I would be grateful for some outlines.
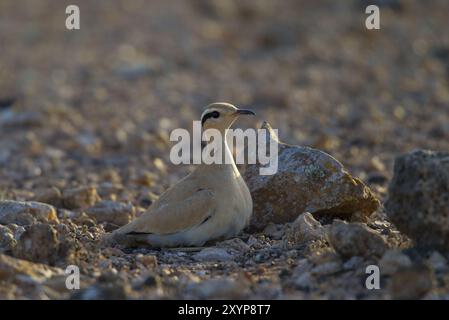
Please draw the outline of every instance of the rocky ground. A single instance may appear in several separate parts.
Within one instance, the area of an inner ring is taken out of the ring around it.
[[[448,229],[449,185],[447,154],[414,153],[399,158],[393,171],[394,159],[415,149],[449,150],[449,34],[447,28],[448,1],[373,1],[381,4],[381,30],[369,31],[364,28],[366,1],[176,1],[76,1],[81,10],[81,31],[65,30],[65,7],[74,1],[25,1],[3,0],[0,9],[0,299],[184,298],[367,299],[413,298],[449,299]],[[206,104],[220,100],[256,110],[257,120],[239,120],[238,127],[259,127],[263,119],[279,130],[280,141],[322,150],[339,160],[335,163],[329,156],[310,149],[285,147],[281,174],[260,183],[249,166],[244,174],[253,193],[256,221],[238,238],[209,244],[204,248],[153,249],[110,246],[101,241],[103,235],[143,213],[162,191],[193,169],[187,166],[174,166],[169,162],[170,130],[180,127],[189,128]],[[77,265],[81,272],[81,290],[66,290],[64,269],[69,265]],[[368,290],[365,285],[367,265],[378,265],[381,273],[380,290]],[[284,186],[287,197],[265,198],[266,192]],[[305,197],[304,188],[315,191]]]

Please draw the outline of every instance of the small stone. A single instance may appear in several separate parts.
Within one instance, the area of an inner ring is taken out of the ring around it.
[[[0,253],[0,281],[5,280],[22,280],[28,279],[32,282],[40,283],[54,276],[59,275],[63,275],[64,271],[61,269],[50,267],[46,265],[33,263],[28,261],[14,258]]]
[[[301,274],[294,280],[294,284],[297,289],[303,290],[307,290],[313,287],[314,281],[314,279],[310,272],[306,272]]]
[[[14,251],[14,256],[18,258],[41,263],[51,264],[56,262],[56,256],[59,246],[57,231],[51,226],[47,224],[36,224],[29,227],[22,235]]]
[[[330,228],[329,241],[334,248],[341,256],[349,258],[353,256],[380,257],[387,249],[387,244],[381,235],[370,229],[365,224],[359,223],[349,223],[339,220],[335,220]]]
[[[11,110],[7,110],[0,113],[0,128],[11,128],[15,129],[23,127],[31,127],[40,126],[44,123],[44,119],[40,113],[31,111],[23,111],[19,112]]]
[[[448,267],[446,258],[439,253],[438,251],[434,251],[430,257],[427,259],[428,263],[432,268],[435,272],[442,272],[447,271]]]
[[[418,247],[433,248],[446,252],[449,247],[449,198],[448,194],[449,178],[449,153],[418,150],[396,158],[394,168],[394,175],[389,188],[389,197],[385,204],[388,215],[399,230],[410,237]]]
[[[122,78],[126,80],[134,80],[143,77],[151,75],[155,73],[153,66],[149,64],[145,63],[134,63],[132,64],[127,64],[116,68],[115,73]]]
[[[430,270],[426,266],[422,265],[415,265],[408,268],[400,270],[393,275],[389,287],[389,291],[393,299],[409,300],[413,300],[420,299],[432,289],[433,285],[433,281],[432,276]]]
[[[308,260],[312,263],[316,265],[334,261],[340,259],[340,257],[332,248],[328,247],[328,248],[321,250],[312,251],[310,255],[308,256]]]
[[[77,223],[75,224],[85,225],[89,227],[93,227],[97,225],[96,224],[94,220],[85,213],[83,212],[80,213],[73,217],[73,222]]]
[[[108,222],[114,224],[118,226],[122,226],[130,222],[134,215],[134,207],[130,204],[120,203],[109,200],[105,200],[98,203],[94,206],[87,209],[86,213],[91,217],[95,218],[98,223]]]
[[[247,245],[251,247],[255,246],[259,244],[259,240],[255,237],[251,235],[248,239],[247,241]]]
[[[50,222],[57,223],[59,222],[57,217],[56,210],[53,206],[46,204],[38,202],[30,201],[27,202],[23,201],[18,201],[4,200],[0,202],[0,224],[16,224],[22,226],[28,225],[38,222],[36,221],[48,223]]]
[[[242,239],[238,238],[231,238],[233,239],[226,240],[219,243],[216,245],[219,247],[227,248],[234,251],[241,253],[248,252],[246,251],[250,250],[250,246],[243,241]]]
[[[10,108],[16,103],[17,99],[17,97],[13,96],[2,96],[4,95],[0,96],[0,110],[4,112],[4,110],[6,110]]]
[[[1,253],[12,250],[15,246],[17,242],[14,238],[14,236],[11,230],[5,226],[1,225],[0,226],[0,253]]]
[[[123,256],[124,254],[124,252],[117,248],[109,247],[102,250],[102,254],[106,256],[106,257],[117,256]]]
[[[120,275],[116,268],[110,268],[100,275],[97,280],[100,283],[104,283],[123,282],[123,278],[121,274]]]
[[[62,196],[61,192],[58,188],[54,187],[50,187],[52,188],[41,189],[36,192],[34,198],[34,200],[40,202],[53,205],[57,207],[61,207],[61,200]]]
[[[139,279],[135,282],[134,289],[139,290],[146,288],[152,287],[159,288],[161,285],[161,280],[159,276],[155,273],[151,271],[143,275],[141,279]]]
[[[103,182],[98,186],[97,191],[97,192],[102,199],[108,199],[112,200],[116,195],[121,193],[124,189],[123,185],[116,183],[107,182]]]
[[[304,258],[305,259],[302,259],[297,262],[297,266],[295,268],[293,272],[295,275],[299,275],[309,271],[312,269],[313,265],[311,262]]]
[[[314,217],[310,213],[306,212],[298,217],[287,229],[285,233],[285,240],[290,244],[302,244],[300,243],[316,240],[325,240],[325,231],[321,223],[314,219]]]
[[[148,187],[152,187],[154,183],[157,178],[157,175],[151,172],[147,171],[143,171],[133,179],[133,182],[139,185]]]
[[[405,254],[398,250],[387,250],[382,257],[379,262],[379,267],[381,274],[387,275],[391,275],[395,273],[399,270],[405,268],[411,267],[412,263],[411,259]]]
[[[249,292],[249,287],[247,281],[238,281],[233,279],[227,278],[223,278],[219,279],[211,279],[207,280],[197,283],[192,283],[186,287],[187,295],[192,296],[196,298],[203,299],[243,299],[247,297]]]
[[[343,264],[343,269],[346,270],[353,270],[357,268],[363,264],[364,260],[362,257],[358,256],[353,256]]]
[[[15,240],[18,240],[23,233],[25,232],[25,228],[16,224],[8,224],[7,226],[11,231],[13,234]]]
[[[270,222],[264,229],[262,233],[275,240],[278,240],[282,238],[284,234],[284,229],[282,225],[276,224]]]
[[[40,263],[55,265],[59,263],[65,264],[65,259],[69,257],[74,247],[73,239],[66,235],[65,225],[54,226],[47,224],[38,223],[27,227],[25,232],[21,236],[13,250],[14,257]]]
[[[98,196],[97,191],[94,187],[79,187],[77,188],[67,189],[63,191],[62,198],[63,204],[65,208],[70,209],[74,209],[85,208],[90,207],[100,200],[99,194]]]
[[[261,263],[266,262],[269,258],[270,260],[271,255],[271,251],[266,249],[258,252],[254,257],[254,261],[257,263]]]
[[[330,275],[338,272],[342,270],[342,266],[341,262],[337,261],[331,261],[317,266],[312,269],[311,272],[313,275],[317,275],[321,276]]]
[[[136,257],[136,261],[139,262],[145,266],[146,268],[153,269],[157,267],[157,257],[153,255],[148,255],[138,254]]]
[[[104,282],[100,282],[102,283],[97,283],[83,290],[79,290],[74,293],[71,297],[72,300],[126,300],[129,290],[129,286],[121,282],[114,282],[110,283]]]
[[[193,259],[197,261],[205,262],[206,261],[218,261],[222,262],[231,261],[234,259],[233,255],[229,254],[227,250],[223,248],[211,247],[204,249],[197,253],[193,255]]]

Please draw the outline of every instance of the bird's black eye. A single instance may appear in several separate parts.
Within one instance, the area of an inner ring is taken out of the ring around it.
[[[214,118],[218,118],[220,115],[221,114],[217,111],[213,111],[215,112],[212,112],[212,117]]]
[[[215,111],[208,113],[204,115],[201,121],[202,123],[203,126],[204,124],[205,123],[207,119],[212,118],[219,118],[220,114],[218,111]]]

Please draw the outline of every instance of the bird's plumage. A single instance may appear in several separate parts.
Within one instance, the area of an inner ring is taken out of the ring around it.
[[[116,241],[132,246],[137,245],[143,245],[155,247],[190,246],[199,246],[210,240],[235,236],[248,224],[252,211],[252,201],[250,193],[234,162],[227,164],[199,164],[194,171],[167,190],[150,207],[144,214],[128,224],[118,229],[112,234]],[[208,106],[202,116],[203,125],[221,130],[228,128],[235,121],[237,108],[231,105],[222,103],[217,103]],[[224,140],[224,152],[231,154]],[[212,112],[219,112],[219,117],[208,116]]]

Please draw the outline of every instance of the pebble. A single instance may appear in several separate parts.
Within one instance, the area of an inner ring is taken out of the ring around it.
[[[428,263],[432,268],[435,272],[443,272],[448,270],[448,263],[446,258],[437,251],[434,251],[428,259]]]
[[[55,225],[51,225],[42,223],[38,223],[27,227],[25,231],[20,237],[16,245],[13,250],[14,257],[24,259],[35,262],[48,264],[49,265],[55,265],[59,264],[66,265],[72,261],[66,260],[71,257],[72,252],[77,248],[75,240],[69,233],[67,226],[63,224]]]
[[[44,122],[42,115],[40,113],[31,111],[25,111],[19,112],[11,110],[5,110],[0,113],[0,127],[7,128],[12,128],[17,129],[17,128],[41,126]]]
[[[158,264],[157,261],[157,257],[153,255],[148,255],[138,254],[136,257],[136,261],[142,264],[147,268],[152,269],[156,268]]]
[[[389,194],[385,206],[388,215],[399,230],[410,237],[418,247],[438,249],[443,252],[448,251],[449,245],[449,199],[448,195],[449,175],[449,153],[417,150],[410,153],[397,157],[394,166],[394,175],[389,187]]]
[[[231,238],[233,239],[226,240],[221,242],[216,245],[219,247],[221,247],[229,249],[230,251],[234,251],[237,253],[244,253],[250,250],[250,246],[243,241],[242,239],[238,238]]]
[[[242,299],[247,297],[249,292],[249,287],[247,281],[238,281],[233,279],[227,278],[222,278],[220,279],[211,279],[207,280],[197,283],[195,282],[188,285],[186,289],[186,294],[192,296],[197,297],[200,299]]]
[[[316,275],[322,276],[329,275],[336,273],[342,270],[342,266],[341,262],[337,261],[331,261],[333,262],[329,262],[322,264],[321,264],[315,267],[311,270],[311,274]]]
[[[35,194],[34,196],[34,200],[40,202],[50,204],[56,207],[60,207],[62,203],[62,196],[61,192],[58,188],[54,187],[50,187],[52,188],[47,188],[38,190]]]
[[[350,259],[343,263],[343,269],[346,270],[352,270],[357,268],[363,264],[364,260],[362,257],[358,256],[354,256],[350,258]]]
[[[336,219],[331,226],[329,236],[329,241],[334,248],[341,256],[349,258],[353,256],[380,257],[387,249],[387,244],[381,235],[370,229],[365,225],[361,223],[347,223]]]
[[[51,267],[47,265],[39,264],[24,260],[19,259],[0,253],[0,281],[10,280],[22,281],[30,283],[40,283],[55,276],[64,274],[64,271],[62,269]]]
[[[379,268],[382,275],[391,275],[397,272],[398,270],[410,267],[412,266],[412,262],[410,258],[399,250],[387,250],[379,261]]]
[[[97,194],[97,190],[93,187],[78,187],[64,190],[62,194],[62,201],[65,208],[70,209],[74,209],[87,208],[92,206],[96,204],[100,199],[99,195]]]
[[[325,240],[325,230],[321,224],[321,223],[314,219],[314,217],[309,213],[307,212],[300,215],[290,226],[285,232],[285,241],[289,244],[295,245],[310,241],[317,240]]]
[[[203,249],[199,252],[193,255],[193,259],[200,262],[213,261],[225,262],[234,260],[234,256],[232,255],[225,249],[224,248],[210,247],[211,248],[207,248]]]
[[[59,222],[57,217],[56,210],[53,206],[46,204],[38,202],[30,201],[22,201],[2,200],[0,203],[0,224],[16,224],[22,226],[29,225],[38,222],[47,222],[57,223]]]
[[[113,201],[109,200],[104,200],[99,202],[94,206],[87,209],[86,212],[89,216],[94,218],[99,223],[107,222],[114,224],[118,226],[122,226],[130,222],[134,215],[134,208],[131,204],[127,204]]]
[[[12,250],[15,246],[17,242],[14,238],[13,232],[7,227],[2,225],[0,225],[0,253]]]
[[[423,265],[413,265],[413,266],[403,269],[395,273],[392,277],[389,287],[389,291],[393,299],[410,300],[421,299],[432,289],[433,285],[433,279],[429,269]]]
[[[294,281],[294,283],[295,287],[301,290],[307,290],[312,288],[314,284],[314,279],[310,272],[305,272],[298,276]]]

